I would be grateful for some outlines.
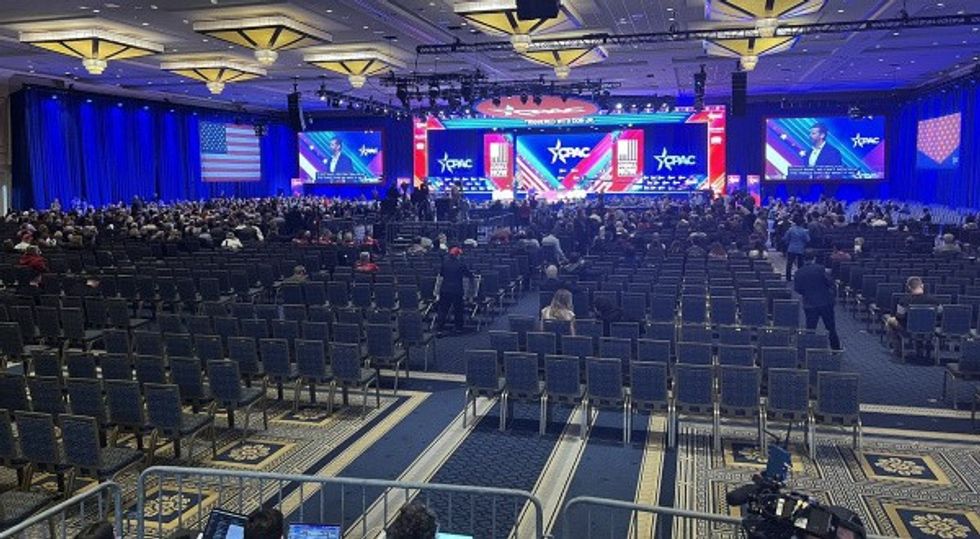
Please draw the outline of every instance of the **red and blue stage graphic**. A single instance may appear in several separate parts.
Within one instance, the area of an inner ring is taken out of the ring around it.
[[[447,189],[451,183],[461,186],[464,192],[511,196],[516,192],[534,191],[546,197],[585,196],[598,193],[621,194],[657,194],[711,189],[720,194],[725,187],[725,107],[710,107],[701,112],[680,108],[670,112],[607,115],[599,114],[576,119],[572,126],[559,122],[552,127],[541,128],[539,123],[509,118],[465,118],[439,119],[431,117],[415,120],[415,182],[428,181],[434,190]],[[482,174],[472,173],[482,167]]]
[[[383,176],[383,153],[382,134],[378,131],[321,131],[317,132],[302,132],[298,135],[300,175],[303,183],[318,184],[366,184],[381,183]]]
[[[923,169],[938,169],[943,170],[954,169],[959,167],[961,138],[961,113],[957,112],[943,116],[919,121],[917,127],[917,154],[916,167]]]

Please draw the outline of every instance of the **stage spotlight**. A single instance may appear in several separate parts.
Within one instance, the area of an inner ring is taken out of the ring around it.
[[[561,94],[560,98],[563,103],[567,101],[569,97],[568,94]]]
[[[406,84],[399,84],[396,89],[396,97],[401,103],[404,108],[410,108],[410,98]]]
[[[501,100],[499,97],[495,96],[492,100],[492,104],[495,106],[500,106],[501,104]]]
[[[429,87],[428,93],[430,101],[434,101],[439,97],[440,91],[439,86],[434,83]]]
[[[615,105],[615,109],[620,112],[623,108],[623,104],[621,102],[617,102]]]
[[[705,68],[705,64],[701,64],[699,72],[694,74],[694,105],[695,111],[700,112],[704,110],[704,102],[706,87],[707,74]]]
[[[329,91],[327,90],[325,82],[321,82],[319,89],[315,92],[320,101],[326,101],[329,96]]]
[[[526,92],[522,92],[520,95],[520,100],[522,104],[527,104],[528,100],[528,95]]]
[[[462,83],[460,89],[460,94],[463,101],[468,103],[472,101],[473,93],[473,86],[472,82],[467,80]]]
[[[543,100],[541,96],[539,95],[534,95],[533,98],[533,103],[538,106],[542,105]]]

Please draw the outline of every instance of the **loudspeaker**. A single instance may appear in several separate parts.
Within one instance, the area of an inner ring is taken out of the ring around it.
[[[744,116],[746,112],[747,88],[747,72],[743,71],[736,71],[732,73],[732,95],[731,112],[733,116]]]
[[[560,9],[560,0],[517,0],[516,4],[517,10],[517,16],[519,20],[527,20],[550,19],[557,17]]]
[[[295,92],[288,95],[288,119],[290,127],[295,131],[300,132],[305,130],[305,122],[300,99],[301,95],[299,92]]]

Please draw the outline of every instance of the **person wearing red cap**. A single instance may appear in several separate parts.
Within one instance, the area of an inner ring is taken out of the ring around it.
[[[456,332],[461,332],[464,327],[464,278],[469,279],[470,287],[474,286],[474,276],[465,263],[460,260],[463,251],[458,247],[454,247],[449,250],[449,256],[444,259],[439,274],[442,280],[439,292],[439,302],[437,308],[437,330],[441,332],[445,326],[450,308],[452,308]]]

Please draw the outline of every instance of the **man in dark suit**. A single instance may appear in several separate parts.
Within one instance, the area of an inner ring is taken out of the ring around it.
[[[835,298],[835,288],[834,283],[827,270],[823,265],[817,263],[815,255],[811,252],[806,255],[806,264],[797,270],[794,279],[794,290],[802,296],[807,329],[815,329],[818,321],[822,319],[823,323],[829,334],[830,343],[833,349],[838,350],[842,347],[836,330],[834,306]]]
[[[331,152],[331,156],[327,163],[329,172],[339,174],[346,174],[353,173],[353,164],[349,156],[343,154],[343,143],[338,137],[334,137],[330,140],[329,147]]]
[[[842,164],[842,157],[840,151],[827,142],[828,130],[825,124],[817,123],[810,128],[809,135],[812,145],[812,149],[808,152],[806,166],[814,167],[817,166],[830,166]]]
[[[454,247],[449,250],[449,254],[444,260],[440,269],[441,285],[438,290],[438,300],[436,321],[437,331],[442,332],[446,324],[450,310],[452,308],[456,332],[461,332],[464,328],[464,278],[469,280],[471,290],[474,285],[475,277],[464,262],[460,260],[463,251],[459,247]]]

